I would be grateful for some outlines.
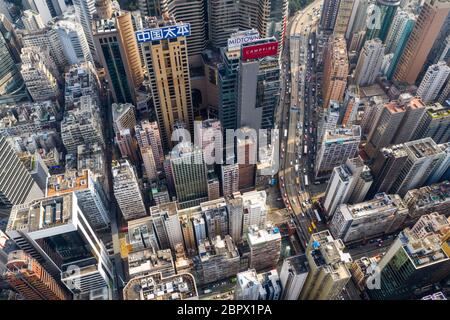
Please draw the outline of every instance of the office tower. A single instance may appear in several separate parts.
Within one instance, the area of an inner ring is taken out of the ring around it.
[[[322,30],[328,31],[332,31],[335,25],[338,14],[340,4],[341,0],[325,0],[322,9],[320,22],[320,26]]]
[[[266,272],[258,274],[258,279],[261,284],[261,288],[259,298],[261,300],[279,300],[281,296],[282,292],[281,282],[278,273],[276,269]]]
[[[28,91],[34,101],[56,100],[59,96],[60,92],[57,79],[58,75],[55,65],[47,52],[39,49],[38,47],[27,47],[22,49],[21,60],[22,58],[21,73],[26,85]]]
[[[228,278],[234,276],[239,272],[240,262],[240,257],[239,252],[233,241],[228,234],[223,240],[219,235],[214,239],[206,239],[201,242],[198,247],[199,255],[194,258],[194,261],[198,278],[198,282],[202,285]]]
[[[323,105],[326,109],[332,99],[339,102],[343,102],[349,68],[347,52],[345,39],[341,37],[333,37],[329,42],[325,54],[325,59],[323,79]]]
[[[152,218],[148,216],[132,220],[127,222],[128,229],[128,233],[126,239],[130,249],[132,252],[136,252],[147,249],[151,249],[156,252],[159,248],[159,246],[153,226]]]
[[[0,172],[0,215],[8,214],[9,209],[14,205],[22,204],[43,196],[44,195],[42,191],[34,181],[23,164],[22,163],[7,140],[3,135],[0,135],[0,168],[2,168]]]
[[[161,16],[162,12],[161,13],[160,1],[158,0],[140,0],[138,1],[138,5],[139,11],[140,11],[142,16],[151,16],[149,17],[156,16]]]
[[[340,0],[339,6],[333,31],[335,36],[336,35],[345,36],[348,26],[355,0]]]
[[[366,42],[360,54],[356,68],[354,72],[353,77],[355,84],[359,86],[368,86],[374,84],[381,71],[383,60],[385,48],[384,44],[382,43],[380,39],[376,38],[377,39],[370,40]]]
[[[369,6],[369,0],[355,0],[353,5],[346,32],[345,37],[351,44],[352,40],[352,37],[358,33],[362,32],[364,38],[365,37],[365,33],[367,26],[367,18]],[[349,51],[353,51],[350,48],[349,46]]]
[[[140,159],[138,155],[138,151],[137,142],[134,138],[131,129],[123,129],[116,133],[115,137],[115,141],[120,151],[122,158],[126,158],[134,165],[138,165]]]
[[[446,153],[430,138],[423,139],[404,143],[408,158],[404,166],[398,169],[400,173],[396,180],[393,183],[389,193],[396,193],[403,196],[410,190],[422,186],[427,180],[436,170],[439,167],[446,156]]]
[[[281,286],[283,289],[282,293],[281,300],[298,300],[304,284],[309,272],[308,261],[305,254],[294,256],[285,259],[281,268],[280,275]]]
[[[250,268],[258,270],[263,270],[269,268],[276,268],[280,256],[281,248],[281,235],[279,229],[270,225],[260,229],[255,225],[250,225],[248,229],[247,238],[247,242],[250,248]]]
[[[64,76],[65,85],[64,88],[64,99],[66,110],[73,109],[75,104],[78,104],[82,96],[89,96],[100,106],[100,100],[99,96],[100,88],[100,82],[96,70],[91,62],[81,62],[83,63],[71,65],[67,70]]]
[[[360,126],[353,126],[349,128],[344,128],[338,127],[333,130],[327,130],[323,137],[319,148],[315,170],[315,177],[321,179],[329,176],[334,168],[344,163],[347,159],[355,157],[358,151],[358,147],[361,140],[361,130]]]
[[[257,161],[257,140],[256,136],[252,136],[252,129],[246,127],[239,130],[243,134],[237,136],[237,142],[236,147],[237,151],[237,155],[236,159],[239,167],[239,182],[238,184],[239,190],[247,190],[254,189],[255,183],[255,165]]]
[[[231,195],[239,191],[239,165],[237,164],[233,164],[229,165],[222,165],[221,168],[221,176],[222,194],[225,196]]]
[[[325,110],[324,111],[319,120],[318,128],[317,131],[318,132],[317,136],[317,140],[320,141],[327,130],[334,130],[336,127],[340,117],[340,109],[341,109],[340,105],[337,101],[331,100],[329,104],[329,107]]]
[[[266,203],[267,195],[265,191],[253,191],[245,193],[241,195],[242,199],[243,215],[243,222],[242,224],[243,234],[246,234],[251,226],[255,226],[261,229],[265,228],[266,224],[268,209]]]
[[[93,32],[94,41],[99,61],[106,68],[106,77],[113,100],[117,103],[136,103],[136,98],[134,89],[140,87],[143,81],[143,72],[136,39],[132,23],[131,13],[127,12],[115,11],[110,18],[97,20],[94,21]]]
[[[125,286],[123,290],[124,300],[146,300],[144,301],[153,300],[198,300],[198,293],[196,285],[196,281],[193,275],[189,273],[178,274],[173,276],[165,277],[160,273],[154,273],[132,278]],[[142,286],[143,282],[147,284],[147,287]]]
[[[38,12],[42,19],[44,24],[46,24],[54,18],[64,13],[67,9],[65,1],[61,0],[47,1],[49,0],[24,0],[23,3],[24,8],[34,10],[32,11]]]
[[[403,52],[393,77],[394,80],[411,84],[415,83],[420,72],[431,49],[450,10],[450,2],[442,0],[427,0],[424,4],[415,24],[405,48]]]
[[[61,133],[62,141],[68,153],[76,154],[79,145],[96,143],[101,146],[105,145],[103,134],[103,131],[99,107],[90,95],[80,97],[80,101],[76,104],[74,109],[67,111],[61,123]]]
[[[49,177],[47,181],[46,193],[46,197],[60,196],[69,193],[74,193],[78,199],[79,205],[90,225],[96,230],[108,229],[110,221],[108,213],[108,207],[106,197],[102,188],[98,181],[96,181],[93,173],[88,170],[80,171],[74,170],[72,171],[66,171],[66,173]]]
[[[73,14],[66,14],[63,18],[57,20],[52,23],[52,28],[57,34],[62,45],[63,51],[69,65],[81,63],[89,61],[90,62],[94,62],[87,37],[81,24],[77,21],[77,17]]]
[[[385,54],[393,54],[393,56],[386,74],[387,78],[390,79],[392,78],[395,71],[405,48],[410,35],[413,29],[416,19],[415,15],[409,12],[401,10],[398,10],[395,16],[390,30],[387,37],[386,42],[386,47]]]
[[[240,193],[234,193],[234,194],[227,196],[226,199],[228,210],[229,233],[235,243],[240,243],[242,239],[243,231],[243,199]]]
[[[23,13],[22,17],[22,21],[26,30],[33,31],[40,29],[45,27],[44,23],[39,13],[35,11],[31,10],[24,10]]]
[[[146,210],[134,168],[130,165],[128,161],[124,160],[125,161],[113,161],[112,165],[113,179],[114,195],[125,220],[129,220],[142,217],[146,215]]]
[[[368,193],[368,198],[372,198],[375,194],[383,192],[388,192],[391,188],[393,184],[400,174],[400,170],[406,163],[408,156],[404,144],[397,145],[393,145],[389,147],[383,148],[378,152],[371,167],[371,169],[374,179],[374,181]]]
[[[366,34],[366,40],[370,40],[378,38],[384,43],[388,34],[390,27],[395,16],[398,8],[400,4],[400,0],[377,0],[376,4],[373,8],[374,12],[370,17],[373,17],[372,21],[368,21],[367,29]]]
[[[407,206],[409,210],[409,218],[414,221],[423,215],[435,212],[445,215],[450,211],[450,181],[443,181],[443,182],[423,187],[422,188],[409,190],[404,197],[404,202]]]
[[[436,64],[430,66],[427,71],[421,82],[419,87],[417,91],[417,95],[420,96],[425,103],[431,102],[437,98],[439,93],[446,83],[450,73],[450,67],[443,61],[441,61]]]
[[[74,193],[70,193],[61,196],[51,197],[35,200],[26,204],[14,206],[7,226],[6,233],[20,248],[35,259],[56,279],[61,280],[72,293],[79,299],[89,299],[90,294],[101,290],[104,294],[104,299],[111,299],[114,284],[113,267],[108,255],[106,248],[96,235],[79,205],[79,201]]]
[[[244,30],[256,29],[263,39],[268,36],[266,33],[271,11],[271,1],[259,0],[247,0],[236,3],[222,0],[209,0],[207,6],[208,10],[209,32],[209,39],[213,47],[218,48],[227,46],[227,41],[233,33]],[[277,9],[281,7],[280,5]]]
[[[288,0],[270,0],[270,13],[267,22],[265,36],[270,37],[275,37],[279,44],[278,51],[279,53],[282,52],[284,46],[285,36],[287,29],[288,18],[289,4]]]
[[[422,102],[420,98],[415,98],[408,94],[402,94],[398,100],[387,103],[379,109],[373,120],[373,125],[372,129],[368,135],[367,142],[365,149],[370,158],[374,158],[378,150],[379,150],[392,144],[398,144],[410,141],[418,125],[421,118],[426,110],[424,103]]]
[[[439,103],[435,103],[430,105],[427,105],[425,114],[421,118],[417,128],[414,133],[413,140],[416,140],[428,137],[432,138],[437,144],[445,143],[450,141],[450,110],[444,107]]]
[[[379,193],[371,200],[352,205],[346,204],[341,204],[336,210],[330,223],[330,230],[334,237],[341,239],[346,243],[351,243],[363,241],[395,232],[402,227],[408,213],[408,209],[402,199],[397,195],[388,195],[384,193]]]
[[[261,284],[257,277],[257,273],[255,269],[250,269],[246,271],[241,272],[236,275],[237,278],[236,283],[236,287],[234,295],[235,300],[249,300],[253,301],[258,300],[261,288]]]
[[[73,0],[73,5],[75,9],[75,13],[79,18],[80,23],[84,32],[87,43],[92,56],[98,62],[98,53],[97,53],[93,35],[94,33],[94,28],[92,23],[96,12],[95,3],[96,5],[96,0]]]
[[[363,201],[368,192],[373,181],[373,177],[369,168],[365,165],[360,157],[348,159],[345,164],[334,168],[325,194],[324,203],[325,211],[328,217],[331,217],[336,209],[340,204],[347,203],[355,204]]]
[[[158,170],[162,170],[163,166],[164,158],[164,154],[162,146],[160,134],[157,122],[149,122],[148,120],[144,120],[135,126],[135,134],[138,144],[141,149],[146,148],[151,148],[154,160],[155,165]]]
[[[156,41],[149,41],[140,43],[144,57],[146,70],[149,77],[151,92],[159,126],[163,148],[167,151],[172,145],[172,135],[175,125],[179,122],[183,123],[188,132],[193,128],[193,110],[191,92],[189,67],[187,42],[189,31],[185,24],[180,22],[178,23],[172,18],[166,16],[162,21],[155,18],[147,18],[143,27],[159,29],[163,36]],[[174,28],[180,32],[176,34],[172,32],[175,36],[165,37],[169,28]],[[144,35],[145,31],[137,34]]]
[[[179,153],[175,152],[171,153],[170,161],[178,204],[179,202],[181,208],[185,208],[187,206],[192,206],[200,204],[208,199],[207,176],[207,170],[206,165],[203,159],[203,151],[197,148],[186,147],[182,151],[180,147]]]
[[[327,230],[318,233],[312,234],[306,249],[306,255],[308,262],[309,272],[300,295],[300,300],[333,300],[338,297],[350,279],[351,275],[346,265],[347,263],[351,262],[350,254],[342,252],[345,247],[343,243],[340,239],[333,239],[329,231]]]
[[[187,49],[190,62],[200,62],[199,56],[206,47],[207,37],[207,30],[206,26],[207,22],[206,2],[201,0],[159,0],[161,8],[160,11],[174,17],[176,21],[181,21],[184,23],[190,23],[191,35],[186,39],[187,43]],[[155,5],[159,1],[154,1]],[[149,16],[159,16],[154,14]]]
[[[379,281],[380,289],[366,290],[370,297],[377,300],[384,299],[409,299],[413,297],[415,289],[431,285],[447,277],[450,273],[450,260],[445,252],[441,243],[443,238],[442,233],[449,229],[448,221],[442,216],[436,215],[431,217],[424,216],[411,228],[404,229],[399,235],[378,264],[379,270]]]
[[[149,147],[145,148],[140,148],[140,152],[144,167],[147,180],[151,181],[156,179],[157,177],[157,170],[152,149]]]
[[[122,130],[127,129],[134,130],[136,123],[136,119],[135,110],[134,106],[130,103],[124,103],[126,104],[118,103],[120,104],[113,103],[111,109],[112,107],[112,118],[115,132],[119,132]]]
[[[449,175],[450,171],[450,142],[449,142],[442,144],[438,145],[438,146],[444,154],[439,162],[436,167],[430,175],[425,183],[427,185],[435,183],[442,181],[446,179],[450,179]]]
[[[194,230],[194,234],[196,243],[195,247],[199,245],[207,238],[206,227],[205,221],[204,218],[199,215],[197,216],[193,216],[191,221],[192,221],[193,226]]]
[[[212,201],[204,202],[200,204],[202,214],[204,218],[207,232],[208,239],[213,239],[219,236],[224,237],[229,234],[229,226],[228,217],[229,217],[227,205],[224,199],[223,198]]]
[[[242,49],[237,80],[237,124],[238,128],[249,127],[257,131],[260,129],[271,129],[274,125],[274,121],[275,107],[278,103],[280,87],[280,67],[277,54],[278,44],[274,37],[269,39],[257,40],[251,43],[242,45]],[[255,53],[251,53],[264,50],[268,52],[263,54]]]
[[[6,282],[26,300],[69,300],[71,297],[67,292],[38,262],[23,250],[9,252],[6,266],[7,270],[4,275]]]
[[[178,214],[177,209],[177,202],[172,202],[170,203],[163,204],[156,206],[150,207],[150,215],[152,219],[153,226],[158,240],[159,246],[162,249],[169,249],[175,250],[175,246],[179,243],[183,243],[183,237]]]

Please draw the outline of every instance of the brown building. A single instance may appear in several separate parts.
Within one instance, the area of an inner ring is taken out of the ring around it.
[[[69,300],[70,296],[65,291],[45,269],[34,259],[22,250],[10,252],[6,266],[7,270],[4,276],[9,285],[22,295],[26,300]]]
[[[323,104],[326,109],[328,106],[331,99],[342,103],[344,99],[344,95],[347,84],[347,79],[349,68],[348,58],[345,39],[342,37],[335,37],[330,39],[325,55],[325,60],[323,80]]]
[[[401,82],[405,82],[409,84],[414,84],[425,63],[428,55],[434,43],[437,38],[449,12],[450,8],[450,1],[446,0],[427,0],[423,6],[401,57],[394,75],[394,80]]]
[[[244,139],[237,139],[237,144],[238,156],[242,151],[246,158],[242,159],[237,158],[239,169],[238,177],[239,181],[238,186],[239,190],[246,190],[253,189],[255,185],[256,155],[256,147],[257,149],[256,141],[250,138]]]

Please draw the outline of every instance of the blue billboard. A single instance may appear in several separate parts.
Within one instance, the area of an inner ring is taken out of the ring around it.
[[[136,34],[137,42],[141,43],[160,40],[176,38],[182,36],[190,36],[190,26],[189,22],[184,24],[176,25],[159,28],[147,29],[138,31],[134,34]]]

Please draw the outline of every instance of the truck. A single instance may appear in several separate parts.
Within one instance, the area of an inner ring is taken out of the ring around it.
[[[304,147],[304,153],[306,156],[308,152],[308,148],[306,144]]]
[[[309,185],[308,176],[306,175],[304,175],[304,185],[307,186]]]
[[[284,138],[288,138],[287,137],[288,130],[286,129],[284,129]]]
[[[299,168],[299,166],[297,163],[295,166],[295,172],[298,172]]]

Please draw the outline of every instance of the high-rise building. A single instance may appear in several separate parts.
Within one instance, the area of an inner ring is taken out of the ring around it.
[[[355,0],[353,6],[345,36],[348,41],[349,45],[349,51],[360,51],[356,50],[360,46],[353,46],[350,44],[357,42],[361,42],[364,40],[367,27],[367,18],[369,6],[369,0]],[[356,38],[361,38],[361,41],[356,41],[355,42]]]
[[[298,300],[304,284],[309,272],[308,261],[305,254],[299,255],[290,257],[285,259],[281,268],[280,275],[281,286],[283,290],[281,298],[283,300]]]
[[[100,82],[96,70],[91,62],[83,62],[83,63],[71,65],[64,76],[65,83],[64,90],[64,99],[66,110],[73,109],[74,105],[80,101],[82,96],[88,96],[88,95],[100,105],[99,93],[100,89]]]
[[[401,56],[396,70],[393,79],[397,81],[412,84],[416,82],[418,76],[422,69],[426,59],[439,33],[450,10],[450,2],[443,0],[426,0],[423,6],[418,17],[405,48]]]
[[[79,171],[73,170],[75,171],[66,171],[66,173],[59,175],[54,175],[48,178],[47,182],[46,195],[48,197],[59,196],[68,193],[74,193],[79,201],[79,205],[90,225],[96,230],[105,229],[109,227],[110,220],[107,209],[108,207],[106,197],[102,188],[98,181],[94,180],[94,176],[89,170]]]
[[[349,158],[354,158],[358,151],[358,147],[361,140],[361,130],[360,126],[353,126],[349,128],[338,127],[333,130],[328,130],[324,133],[318,152],[315,170],[315,177],[321,179],[329,176],[334,168],[341,165]]]
[[[238,135],[236,140],[237,140],[236,146],[237,152],[237,156],[235,156],[239,167],[239,175],[238,173],[239,181],[238,186],[241,191],[243,190],[246,191],[254,189],[255,183],[256,166],[257,158],[256,152],[257,144],[257,139],[255,135],[251,134],[256,132],[248,127],[246,127],[239,130],[242,135]]]
[[[223,198],[212,201],[204,202],[200,204],[201,211],[206,225],[207,235],[209,239],[213,239],[219,236],[224,237],[229,234],[229,223],[228,221],[229,217],[227,204]]]
[[[21,60],[22,58],[21,73],[26,85],[28,91],[34,101],[56,100],[59,96],[60,92],[57,79],[58,75],[56,71],[56,65],[55,65],[47,52],[37,47],[27,47],[22,49]]]
[[[366,291],[372,299],[408,299],[413,298],[415,289],[431,285],[447,277],[450,273],[450,259],[443,249],[442,240],[445,234],[450,228],[449,223],[445,217],[437,215],[424,216],[411,228],[404,229],[399,235],[378,264],[379,272],[379,286],[381,287]]]
[[[61,15],[67,10],[67,7],[64,0],[55,0],[51,1],[43,0],[23,0],[23,5],[26,9],[30,9],[36,12],[41,16],[44,23],[45,24],[54,18]]]
[[[369,168],[365,165],[360,157],[356,158],[348,159],[345,164],[334,168],[325,195],[324,206],[327,216],[331,217],[336,209],[340,204],[347,203],[355,204],[363,201],[368,192],[373,181],[373,177]]]
[[[6,265],[7,270],[4,275],[6,282],[26,300],[68,300],[71,298],[69,294],[38,262],[23,250],[9,252]]]
[[[142,217],[146,215],[146,211],[136,174],[134,169],[127,160],[122,161],[113,161],[112,167],[114,194],[125,221]]]
[[[377,0],[376,4],[373,8],[374,11],[372,15],[369,16],[373,18],[373,20],[368,22],[366,36],[366,40],[371,40],[377,38],[379,38],[383,43],[386,39],[391,25],[401,1],[399,0]]]
[[[239,191],[239,165],[237,164],[233,164],[229,165],[222,165],[221,168],[221,180],[222,192],[223,196],[226,196],[234,194],[234,193]]]
[[[391,144],[398,144],[410,141],[418,125],[421,118],[426,111],[425,105],[420,98],[413,97],[409,94],[402,94],[398,100],[387,103],[379,109],[373,120],[373,125],[372,129],[368,135],[367,142],[365,149],[370,158],[374,158],[377,152],[383,148],[388,146]]]
[[[242,241],[243,229],[243,199],[239,193],[234,193],[226,197],[227,207],[228,205],[228,211],[229,233],[235,243],[239,243]]]
[[[99,291],[104,292],[103,299],[111,299],[114,286],[113,268],[105,246],[97,236],[79,205],[79,201],[73,192],[65,195],[38,199],[26,204],[14,206],[7,226],[6,233],[20,248],[35,259],[55,278],[63,282],[70,291],[80,299],[89,299],[92,293]]]
[[[159,0],[140,0],[138,1],[138,5],[139,11],[140,11],[142,16],[151,16],[149,17],[156,16],[161,16],[162,12],[161,11],[161,4]]]
[[[392,60],[391,60],[388,71],[386,73],[387,78],[391,79],[396,69],[401,56],[405,48],[410,35],[414,26],[416,18],[413,14],[407,11],[402,10],[398,10],[394,18],[386,40],[386,47],[385,54],[393,54]]]
[[[43,196],[44,192],[40,189],[16,154],[14,150],[10,145],[7,139],[2,135],[0,135],[0,215],[8,215],[10,209],[13,205],[17,205],[25,203]]]
[[[336,23],[336,19],[338,15],[339,9],[340,4],[341,0],[325,0],[322,9],[320,22],[320,26],[322,30],[331,31],[333,30]]]
[[[145,217],[131,220],[127,222],[128,229],[128,233],[126,239],[129,246],[132,252],[138,252],[143,250],[150,249],[155,252],[160,249],[156,235],[153,225],[152,217],[148,216]]]
[[[333,31],[335,35],[345,36],[346,32],[348,28],[349,22],[354,4],[355,0],[340,0],[339,6]]]
[[[236,287],[234,295],[235,300],[249,300],[253,301],[258,300],[261,288],[261,284],[258,280],[257,273],[255,269],[249,269],[249,270],[241,272],[236,275],[237,278],[236,283]]]
[[[435,142],[439,144],[443,143],[450,142],[450,110],[444,107],[439,103],[434,103],[436,104],[427,105],[425,114],[423,115],[417,128],[414,133],[413,140],[421,139],[428,137],[432,138]]]
[[[323,79],[323,105],[327,108],[331,100],[334,100],[339,102],[343,102],[345,90],[347,85],[347,79],[349,71],[349,66],[346,45],[345,39],[342,37],[333,37],[329,42],[325,54],[325,61]],[[335,2],[334,0],[329,2]]]
[[[271,271],[258,274],[258,279],[261,284],[261,288],[259,296],[259,300],[279,300],[282,294],[282,290],[280,278],[276,269],[269,270]]]
[[[309,272],[300,295],[300,300],[334,300],[339,296],[351,277],[351,275],[346,265],[347,263],[351,262],[350,254],[342,252],[345,247],[343,243],[340,239],[333,239],[329,231],[327,230],[318,233],[312,234],[306,249],[306,255],[308,262]]]
[[[94,41],[99,61],[104,67],[106,71],[106,77],[113,100],[117,103],[136,102],[135,88],[139,88],[144,80],[143,70],[139,54],[137,42],[132,22],[131,15],[129,12],[115,11],[110,18],[104,19],[98,19],[94,21],[93,32]]]
[[[243,220],[242,227],[244,236],[249,230],[250,226],[255,226],[261,229],[265,228],[266,224],[268,209],[266,203],[267,195],[265,191],[252,191],[242,194]]]
[[[183,35],[170,38],[162,38],[157,41],[143,42],[140,44],[144,57],[145,65],[150,82],[150,88],[161,136],[162,143],[164,150],[169,150],[172,145],[172,134],[178,122],[182,123],[185,129],[189,131],[193,129],[193,111],[191,91],[187,41],[187,37]],[[170,28],[178,28],[183,29],[184,24],[166,16],[163,20],[148,17],[144,23],[144,27],[162,30],[171,30]]]
[[[94,19],[96,12],[96,0],[73,0],[73,4],[76,14],[79,18],[80,23],[84,32],[87,43],[92,56],[98,61],[97,53],[93,35],[93,27],[92,23]]]
[[[170,249],[160,250],[155,251],[152,247],[144,250],[128,252],[128,273],[131,278],[153,273],[160,272],[163,276],[167,277],[175,275],[175,267],[172,255],[172,251]]]
[[[140,148],[140,152],[144,167],[147,180],[151,181],[156,179],[157,177],[157,169],[152,149],[149,147]]]
[[[190,23],[191,35],[186,39],[187,45],[187,49],[190,62],[200,62],[199,56],[206,47],[207,37],[207,30],[206,26],[207,22],[206,1],[200,0],[159,0],[162,12],[174,17],[176,21],[181,21],[184,23]],[[150,15],[154,17],[158,15]],[[194,59],[196,55],[198,59]]]
[[[207,174],[207,169],[203,157],[203,151],[197,148],[186,147],[184,150],[182,146],[179,150],[171,153],[170,161],[178,203],[182,209],[183,208],[190,206],[198,205],[208,199]]]
[[[135,134],[138,144],[141,149],[146,148],[151,148],[154,160],[155,165],[158,170],[162,170],[163,166],[164,159],[164,155],[159,129],[157,122],[151,122],[144,120],[135,126]]]
[[[417,91],[417,95],[420,96],[425,103],[431,102],[435,100],[438,96],[441,90],[444,86],[450,74],[450,67],[443,61],[441,61],[436,64],[430,66],[427,71],[421,82],[419,87]]]
[[[116,133],[115,137],[115,141],[120,151],[121,157],[127,159],[134,165],[138,165],[140,160],[138,153],[137,141],[134,138],[131,130],[127,128],[128,129],[123,129]],[[150,164],[146,158],[144,163]]]
[[[379,75],[382,67],[385,48],[384,44],[382,43],[380,39],[376,38],[368,41],[367,40],[359,56],[358,62],[355,70],[353,76],[354,81],[356,85],[361,86],[368,86],[373,84]]]
[[[153,226],[158,240],[159,246],[162,249],[169,249],[175,250],[175,246],[179,243],[183,243],[183,237],[176,202],[171,202],[169,203],[163,204],[156,206],[150,208],[150,215],[152,219]]]
[[[61,133],[62,141],[68,153],[76,154],[79,145],[90,144],[96,143],[101,146],[105,146],[102,124],[99,107],[90,95],[86,95],[81,97],[78,103],[75,104],[75,109],[67,111],[61,123]]]
[[[378,193],[373,200],[371,200],[352,205],[342,204],[337,208],[329,226],[331,232],[335,238],[339,238],[348,243],[363,241],[395,232],[402,227],[408,213],[408,209],[402,199],[397,195],[388,195],[384,193]]]
[[[261,229],[254,225],[251,225],[248,229],[247,238],[247,242],[250,248],[250,268],[258,270],[264,270],[268,268],[276,268],[281,252],[281,235],[279,230],[277,227],[267,226]]]
[[[40,29],[45,27],[44,23],[42,19],[42,18],[38,12],[31,10],[24,10],[22,16],[22,21],[26,30],[33,31]]]

